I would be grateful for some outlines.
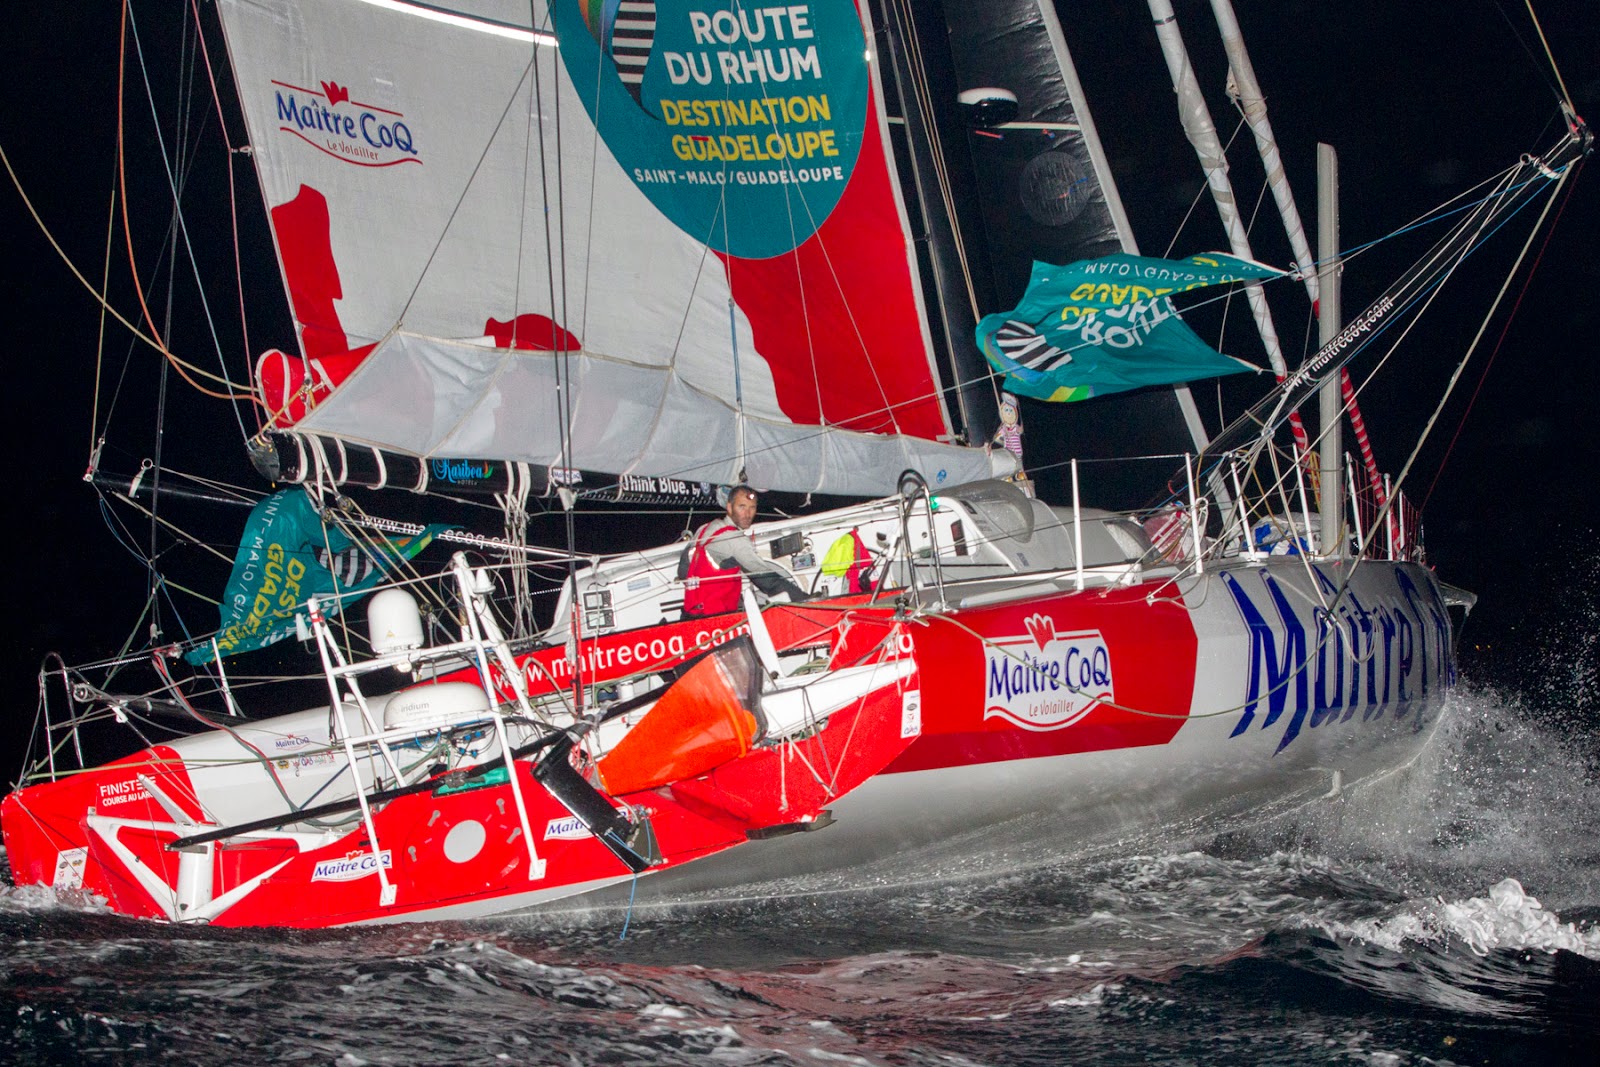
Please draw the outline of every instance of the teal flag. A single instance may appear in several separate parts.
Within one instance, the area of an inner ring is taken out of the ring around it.
[[[1117,254],[1061,266],[1035,261],[1027,290],[1015,310],[986,316],[977,326],[977,342],[992,366],[1004,375],[1006,390],[1046,401],[1075,401],[1126,390],[1217,376],[1259,368],[1211,349],[1180,319],[1170,295],[1205,286],[1278,277],[1285,272],[1217,252],[1174,261]]]
[[[289,488],[267,497],[253,509],[246,525],[220,610],[221,620],[215,646],[225,656],[266,647],[295,632],[295,618],[312,596],[323,600],[330,616],[377,585],[400,562],[413,558],[447,525],[432,525],[415,536],[357,544],[336,527],[325,528],[306,491]],[[211,662],[214,651],[209,643],[185,654],[190,664]]]

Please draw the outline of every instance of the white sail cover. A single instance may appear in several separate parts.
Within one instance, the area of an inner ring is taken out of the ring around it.
[[[395,0],[221,0],[219,7],[304,356],[330,359],[374,345],[337,389],[301,417],[297,429],[425,458],[482,457],[601,472],[848,494],[885,493],[908,466],[938,485],[996,474],[983,451],[951,445],[908,233],[887,143],[863,15],[851,0],[760,6],[711,0],[656,4],[650,0],[473,0],[445,9]],[[562,432],[561,382],[570,402],[569,435]]]

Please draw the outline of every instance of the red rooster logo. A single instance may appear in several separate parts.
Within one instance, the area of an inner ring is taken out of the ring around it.
[[[321,84],[327,99],[330,105],[335,105],[349,100],[349,92],[348,88],[331,81],[323,81]]]
[[[1025,626],[1028,632],[1034,639],[1041,651],[1056,637],[1055,625],[1053,618],[1036,613],[1025,620]]]

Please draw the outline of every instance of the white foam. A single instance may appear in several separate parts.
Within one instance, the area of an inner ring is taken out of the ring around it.
[[[9,911],[29,913],[51,911],[110,914],[111,910],[105,899],[82,891],[68,891],[58,892],[50,886],[34,885],[10,886],[0,885],[0,913]]]
[[[1073,995],[1048,1001],[1046,1006],[1054,1008],[1097,1008],[1103,1004],[1108,993],[1121,992],[1122,986],[1117,983],[1098,983],[1089,990]]]
[[[1565,950],[1600,960],[1600,929],[1579,930],[1575,923],[1562,923],[1555,914],[1545,911],[1538,900],[1526,892],[1516,879],[1506,878],[1491,888],[1487,895],[1449,903],[1441,899],[1405,909],[1388,918],[1341,923],[1324,921],[1321,925],[1335,936],[1350,936],[1397,951],[1408,941],[1426,943],[1455,938],[1467,944],[1473,952],[1483,956],[1496,949],[1523,949],[1550,952]]]

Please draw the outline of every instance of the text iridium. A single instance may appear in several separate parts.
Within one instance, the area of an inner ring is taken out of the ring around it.
[[[1366,722],[1393,708],[1396,719],[1406,716],[1413,700],[1427,697],[1430,688],[1451,682],[1448,618],[1436,595],[1420,590],[1404,569],[1395,568],[1395,585],[1405,606],[1394,603],[1366,607],[1352,591],[1338,597],[1338,585],[1319,568],[1312,568],[1326,601],[1335,604],[1333,612],[1319,606],[1311,612],[1313,634],[1308,632],[1279,583],[1269,572],[1254,572],[1262,587],[1254,593],[1252,576],[1221,575],[1241,615],[1249,635],[1247,692],[1241,716],[1231,736],[1241,736],[1255,724],[1261,704],[1267,705],[1259,729],[1271,729],[1289,712],[1277,750],[1282,751],[1307,728],[1351,720],[1359,708]],[[1271,606],[1265,612],[1259,603],[1263,598]]]

